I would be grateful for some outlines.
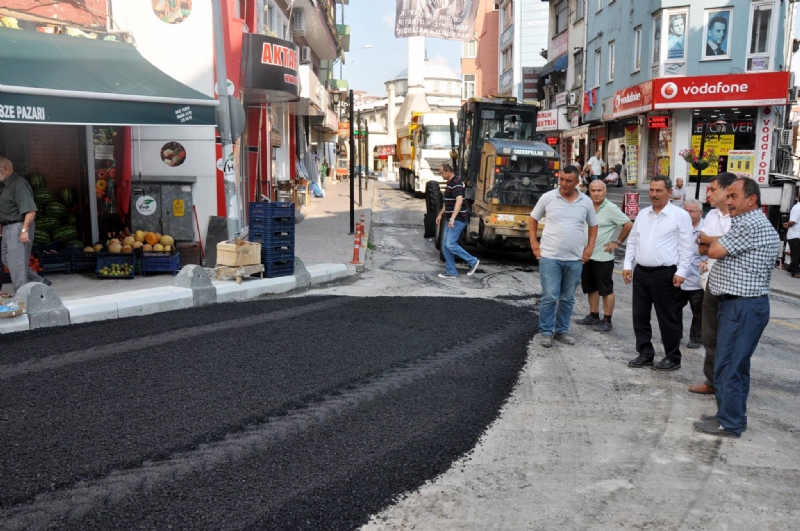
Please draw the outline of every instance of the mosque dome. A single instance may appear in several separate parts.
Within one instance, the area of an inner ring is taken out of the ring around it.
[[[439,80],[454,80],[461,81],[460,77],[447,67],[433,62],[426,58],[424,62],[424,79]],[[404,68],[392,81],[408,80],[408,69]]]
[[[455,105],[460,105],[461,91],[461,78],[447,67],[434,63],[425,58],[423,72],[424,88],[426,95],[429,97],[455,98],[459,100]],[[395,85],[396,92],[397,96],[405,96],[408,92],[408,68],[401,71],[395,78],[388,82]]]

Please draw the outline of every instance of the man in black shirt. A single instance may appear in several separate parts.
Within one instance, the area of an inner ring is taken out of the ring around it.
[[[456,177],[450,164],[446,163],[440,166],[440,174],[448,180],[444,195],[444,204],[436,219],[437,225],[441,225],[443,215],[447,214],[447,221],[443,228],[442,250],[445,257],[446,267],[446,273],[437,275],[441,278],[458,278],[458,273],[455,266],[455,256],[462,258],[470,267],[467,276],[473,276],[478,266],[479,260],[468,253],[458,244],[458,239],[468,222],[468,215],[466,206],[464,202],[464,187],[460,178]]]

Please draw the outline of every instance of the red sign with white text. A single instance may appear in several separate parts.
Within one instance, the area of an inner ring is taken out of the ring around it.
[[[652,81],[647,82],[627,88],[623,90],[616,91],[613,100],[613,112],[612,117],[616,118],[643,113],[652,109],[653,96],[652,95]]]
[[[683,77],[660,78],[653,80],[653,109],[699,108],[713,106],[722,106],[726,107],[747,106],[786,105],[788,96],[789,72],[762,72],[762,73]]]

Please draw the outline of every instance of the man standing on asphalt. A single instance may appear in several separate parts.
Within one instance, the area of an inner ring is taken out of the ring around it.
[[[676,315],[683,331],[683,310],[688,302],[692,315],[689,338],[686,348],[697,349],[702,345],[702,308],[704,293],[701,283],[699,264],[704,260],[699,251],[697,240],[703,226],[702,205],[698,200],[691,198],[684,203],[684,210],[690,214],[693,228],[692,237],[692,261],[689,267],[687,275],[676,294]]]
[[[2,246],[1,250],[2,262],[9,270],[15,294],[25,284],[29,282],[42,282],[50,286],[50,282],[41,277],[29,267],[30,258],[35,227],[35,220],[37,209],[34,202],[32,189],[27,181],[13,171],[13,166],[10,160],[4,157],[0,157],[0,226],[2,226]]]
[[[791,260],[788,270],[793,278],[800,278],[800,202],[797,202],[792,208],[790,212],[790,217],[788,222],[784,223],[784,228],[788,229],[786,236],[787,242],[790,248]]]
[[[780,243],[778,234],[760,210],[760,187],[753,179],[740,178],[727,188],[727,206],[732,218],[729,232],[709,246],[708,256],[718,260],[709,274],[709,290],[717,297],[719,310],[718,315],[719,322],[717,352],[714,370],[714,381],[717,404],[717,415],[703,415],[700,421],[694,423],[695,429],[704,433],[722,437],[739,437],[747,426],[746,406],[750,381],[750,359],[769,320],[770,312],[769,296],[771,275]]]
[[[626,284],[633,282],[632,313],[638,357],[627,364],[635,369],[650,366],[656,370],[679,370],[681,363],[680,341],[682,332],[675,310],[675,291],[684,282],[691,262],[691,241],[692,227],[690,215],[680,208],[670,203],[672,184],[668,176],[657,175],[651,180],[649,194],[652,206],[645,208],[638,214],[629,238],[625,256],[623,278]],[[655,353],[652,343],[651,310],[655,307],[666,358],[654,365],[653,360]],[[631,267],[636,262],[635,274]]]
[[[590,308],[590,314],[576,322],[580,324],[593,325],[593,330],[605,332],[612,330],[612,315],[615,304],[613,289],[614,252],[622,246],[633,226],[633,222],[613,203],[606,199],[607,189],[603,180],[596,180],[589,184],[589,194],[597,217],[598,227],[594,250],[589,261],[584,264],[581,277],[582,292],[587,294]],[[604,317],[600,320],[599,305],[601,296],[603,300]],[[623,227],[616,241],[612,241],[614,234],[619,227]]]
[[[461,179],[455,176],[452,166],[448,163],[443,163],[440,168],[440,174],[448,180],[444,195],[443,206],[436,219],[436,224],[440,226],[443,215],[447,215],[447,220],[443,228],[442,250],[445,258],[446,266],[446,273],[437,275],[441,278],[458,278],[455,262],[455,255],[461,258],[470,266],[467,276],[473,276],[478,266],[480,260],[467,253],[458,243],[458,239],[468,222],[468,214],[466,206],[463,201],[464,197],[464,187]]]
[[[737,178],[735,174],[729,172],[725,172],[712,177],[707,189],[707,200],[713,208],[705,217],[703,227],[696,240],[701,255],[707,255],[709,245],[728,232],[731,225],[731,219],[727,206],[727,199],[726,188],[732,184]],[[703,346],[705,351],[704,372],[706,382],[689,386],[689,391],[698,394],[714,394],[714,368],[717,340],[718,319],[717,315],[718,309],[717,299],[709,290],[706,285],[702,304],[701,333]],[[700,273],[704,273],[711,270],[716,260],[709,258],[699,266]]]
[[[593,157],[589,159],[586,165],[586,169],[590,170],[590,182],[602,178],[602,174],[605,170],[606,164],[602,159],[601,155],[602,155],[601,151],[598,149]]]
[[[571,345],[576,342],[568,333],[576,289],[581,276],[582,266],[592,257],[598,230],[597,217],[591,200],[577,189],[580,169],[569,164],[562,170],[558,188],[542,195],[531,212],[530,231],[530,241],[533,254],[539,261],[540,278],[542,287],[542,297],[540,307],[540,331],[542,338],[539,345],[547,348],[552,347],[553,339]],[[542,236],[541,245],[537,237],[538,223],[546,215],[546,221]],[[583,245],[584,224],[588,224],[588,244]]]

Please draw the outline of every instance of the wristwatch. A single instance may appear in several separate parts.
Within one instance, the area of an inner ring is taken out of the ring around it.
[[[618,241],[614,242],[619,246],[621,247],[623,245],[622,242]]]
[[[23,228],[22,230],[21,228],[21,232],[27,232],[27,229]]]

